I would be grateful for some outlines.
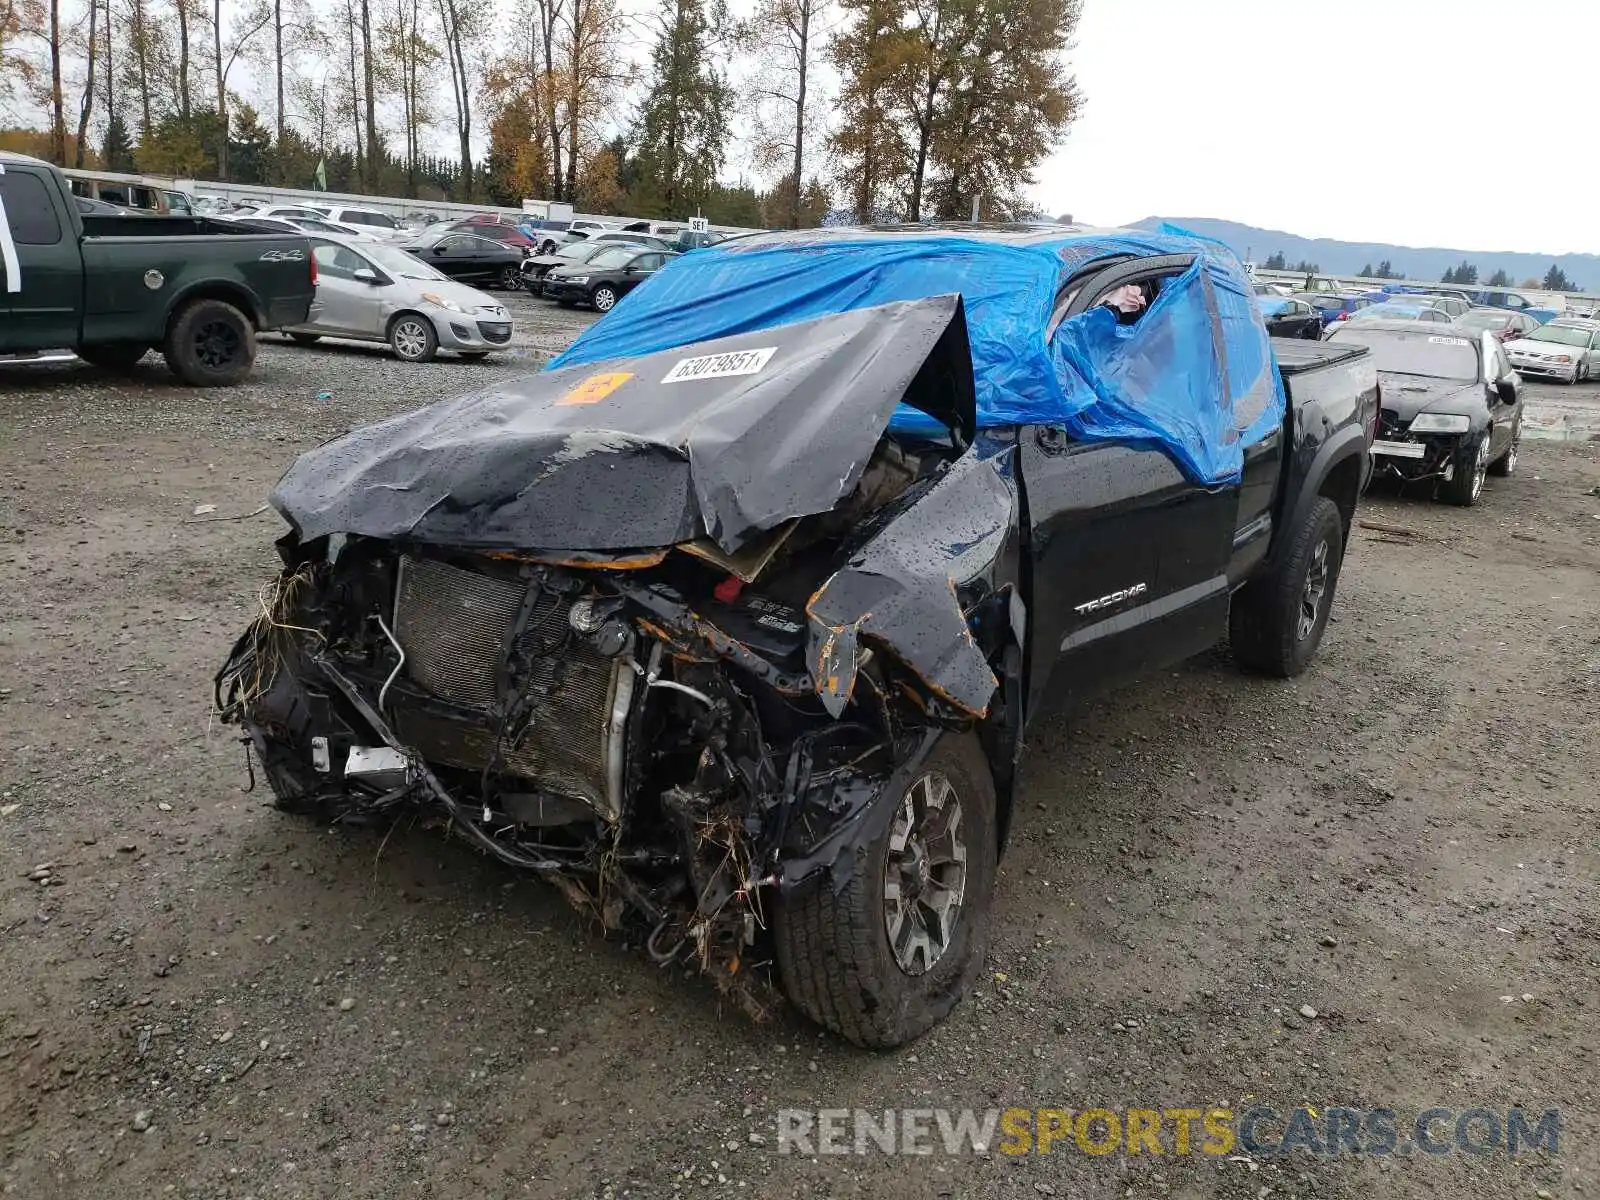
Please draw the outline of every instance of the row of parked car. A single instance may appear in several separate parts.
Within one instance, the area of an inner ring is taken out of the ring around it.
[[[1504,345],[1511,364],[1520,374],[1541,376],[1572,384],[1600,378],[1600,322],[1588,316],[1563,315],[1541,321],[1533,312],[1476,304],[1459,292],[1295,292],[1286,294],[1273,284],[1256,284],[1256,302],[1274,337],[1325,338],[1345,323],[1378,320],[1415,322],[1450,328],[1468,337],[1487,332]]]

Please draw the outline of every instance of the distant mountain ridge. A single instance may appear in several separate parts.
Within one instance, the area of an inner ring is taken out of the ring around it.
[[[1290,265],[1308,260],[1330,275],[1354,275],[1387,259],[1395,271],[1414,280],[1436,281],[1447,271],[1466,261],[1477,267],[1480,284],[1485,283],[1498,270],[1504,270],[1515,285],[1533,277],[1542,280],[1553,263],[1577,286],[1600,290],[1600,254],[1545,255],[1519,252],[1406,247],[1392,244],[1352,242],[1322,238],[1309,238],[1225,220],[1194,217],[1150,217],[1136,223],[1135,227],[1150,230],[1165,221],[1227,244],[1239,255],[1261,265],[1273,254],[1281,251]]]

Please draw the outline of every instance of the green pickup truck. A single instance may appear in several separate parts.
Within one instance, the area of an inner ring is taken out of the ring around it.
[[[0,359],[65,349],[102,368],[125,371],[157,347],[176,376],[194,387],[238,384],[252,370],[257,332],[304,324],[315,291],[316,269],[306,237],[241,231],[239,225],[193,217],[84,214],[59,169],[38,159],[0,152]]]

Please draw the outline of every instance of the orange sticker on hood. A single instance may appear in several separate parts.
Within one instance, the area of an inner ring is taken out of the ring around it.
[[[557,406],[584,405],[598,403],[635,376],[630,372],[609,372],[591,375],[555,402]]]

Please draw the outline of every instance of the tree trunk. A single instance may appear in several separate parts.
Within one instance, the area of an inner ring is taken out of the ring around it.
[[[813,0],[797,0],[797,57],[798,77],[793,155],[793,167],[794,191],[791,205],[790,228],[799,228],[801,222],[804,136],[809,44],[809,32]]]
[[[104,0],[106,21],[105,30],[105,66],[106,70],[105,93],[108,120],[116,114],[115,99],[115,69],[112,0]],[[112,170],[110,163],[102,164],[106,170]]]
[[[225,76],[223,70],[221,0],[213,0],[214,38],[214,56],[217,98],[218,130],[218,158],[219,180],[225,183],[228,179],[228,153],[229,125],[226,101]]]
[[[189,121],[191,114],[191,100],[189,79],[190,71],[190,47],[188,13],[188,0],[175,0],[175,5],[179,30],[179,113],[185,124]]]
[[[465,59],[462,33],[455,0],[438,0],[447,53],[450,64],[456,109],[461,161],[463,199],[470,200],[475,192],[471,153],[471,116],[469,82]]]
[[[555,85],[554,56],[554,44],[561,0],[539,0],[541,48],[543,61],[543,84],[539,93],[550,150],[550,180],[554,194],[550,199],[562,199],[562,141]]]
[[[346,19],[349,62],[350,116],[353,124],[355,144],[355,165],[357,179],[364,178],[365,162],[362,138],[361,104],[358,92],[356,47],[355,16],[350,0],[346,0]]]
[[[134,31],[141,98],[141,140],[149,134],[152,128],[152,109],[148,69],[148,30],[145,0],[135,0],[133,11],[135,15]]]
[[[51,79],[51,146],[52,162],[59,166],[66,166],[66,132],[64,108],[64,95],[61,72],[60,0],[49,0],[49,40]]]
[[[571,0],[571,43],[568,61],[567,135],[565,184],[563,188],[557,171],[557,197],[571,201],[576,198],[579,149],[581,104],[584,90],[586,86],[588,21],[586,5],[590,0]]]
[[[89,0],[89,27],[87,39],[87,67],[84,89],[81,97],[73,160],[74,169],[82,169],[85,163],[86,143],[94,100],[98,31],[99,0]]]
[[[274,0],[273,13],[275,65],[275,135],[280,161],[277,182],[281,185],[284,181],[281,159],[286,127],[285,83],[283,41],[282,0]]]
[[[361,0],[361,20],[366,138],[368,154],[366,180],[369,192],[375,194],[378,187],[378,143],[375,114],[374,73],[369,0]]]

